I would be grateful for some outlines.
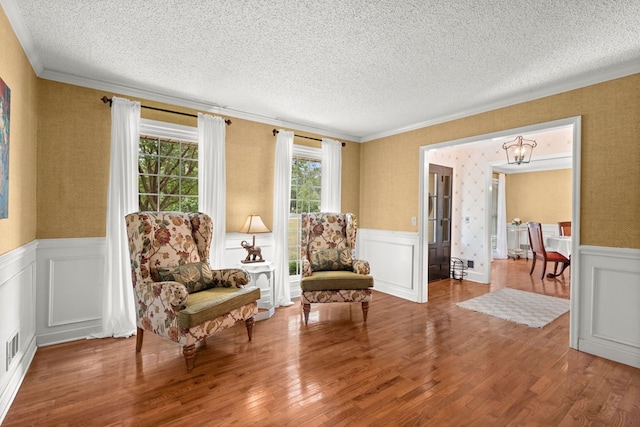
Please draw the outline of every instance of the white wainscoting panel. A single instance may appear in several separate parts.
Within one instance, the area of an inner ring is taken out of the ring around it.
[[[37,241],[25,245],[0,256],[0,424],[4,418],[25,376],[36,350],[36,303],[35,299],[36,291],[36,253]],[[17,347],[14,346],[9,362],[5,344],[17,335]]]
[[[36,329],[38,345],[47,345],[84,338],[101,330],[103,279],[106,243],[104,238],[78,238],[76,239],[44,239],[39,241],[37,253],[37,304]]]
[[[88,321],[100,320],[102,308],[102,277],[96,277],[97,274],[101,274],[104,264],[104,256],[98,256],[70,257],[55,257],[49,258],[49,312],[48,327],[52,327],[71,324],[76,324]],[[79,279],[83,282],[83,286],[78,286]],[[80,300],[83,304],[77,304]]]
[[[357,240],[357,257],[370,262],[371,273],[374,278],[374,289],[389,294],[413,301],[419,301],[419,291],[418,287],[419,269],[418,233],[401,232],[367,229],[358,229]]]
[[[640,250],[584,246],[579,249],[581,257],[579,299],[580,309],[578,349],[595,355],[640,368]]]

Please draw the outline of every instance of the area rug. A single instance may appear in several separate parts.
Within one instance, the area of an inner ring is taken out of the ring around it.
[[[502,319],[525,325],[534,328],[541,328],[568,311],[570,307],[570,300],[507,288],[503,288],[456,304],[460,307],[493,316]]]

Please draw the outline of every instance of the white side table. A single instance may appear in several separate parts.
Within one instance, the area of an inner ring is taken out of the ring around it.
[[[273,263],[265,261],[265,262],[248,263],[240,264],[237,268],[242,268],[247,271],[251,278],[251,285],[254,286],[259,287],[261,292],[261,297],[258,301],[258,307],[261,311],[255,317],[256,321],[270,318],[274,315],[275,311],[273,295],[275,265]]]

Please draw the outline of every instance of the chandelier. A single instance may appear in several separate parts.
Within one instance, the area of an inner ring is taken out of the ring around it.
[[[514,140],[504,143],[502,147],[506,152],[508,164],[516,164],[529,163],[532,155],[533,148],[537,146],[536,141],[524,139],[522,136],[517,136]]]

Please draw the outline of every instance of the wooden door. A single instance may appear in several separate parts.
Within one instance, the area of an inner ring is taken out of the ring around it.
[[[433,281],[448,278],[450,273],[451,241],[452,192],[452,168],[438,165],[430,164],[429,169],[428,198],[427,232],[428,246],[428,281]]]

